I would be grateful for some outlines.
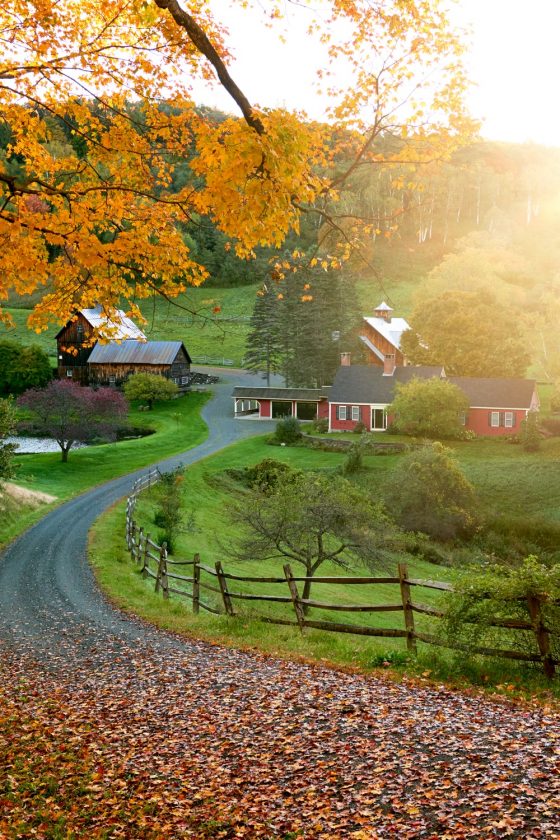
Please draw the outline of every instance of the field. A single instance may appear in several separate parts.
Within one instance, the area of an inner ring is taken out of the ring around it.
[[[405,640],[378,639],[308,630],[303,635],[291,627],[272,627],[250,617],[258,614],[294,619],[291,605],[259,604],[252,610],[245,602],[234,602],[241,616],[228,618],[201,613],[197,618],[191,614],[189,600],[173,595],[168,603],[153,593],[153,581],[142,579],[123,546],[124,507],[122,503],[99,519],[91,533],[91,557],[102,585],[119,604],[165,627],[233,645],[252,646],[280,655],[311,658],[368,669],[386,659],[401,662],[406,660]],[[188,560],[198,552],[204,565],[212,566],[219,559],[228,573],[282,577],[282,560],[259,561],[235,559],[232,549],[240,532],[230,521],[228,509],[240,492],[238,485],[223,471],[255,463],[270,456],[304,469],[336,471],[346,456],[298,447],[270,448],[264,438],[255,438],[236,445],[189,468],[185,480],[184,528],[174,555]],[[551,468],[560,454],[560,442],[547,441],[543,452],[531,456],[511,444],[491,441],[459,444],[455,448],[459,462],[473,483],[489,516],[505,515],[515,520],[542,522],[548,527],[557,522],[560,497],[560,470]],[[317,584],[311,597],[329,603],[399,603],[400,593],[397,585],[357,587]],[[342,614],[313,609],[313,618],[402,629],[402,613]],[[399,456],[368,456],[359,479],[370,491],[380,492]],[[410,576],[453,582],[458,568],[407,557]],[[436,661],[443,674],[465,669],[464,657],[436,653],[422,645],[417,667],[431,669]],[[138,505],[136,519],[157,539],[153,518],[158,492],[157,488],[144,496]],[[287,595],[286,585],[264,586],[252,583],[230,584],[235,591]],[[434,605],[442,604],[442,594],[419,590],[414,593],[417,602]],[[354,568],[348,573],[333,564],[321,568],[324,575],[373,574],[370,569]],[[475,557],[477,550],[459,547],[456,551],[445,549],[460,564]],[[483,661],[472,666],[470,679],[487,681],[489,664]],[[375,570],[375,574],[394,576],[399,557],[395,555],[386,566]],[[512,667],[492,664],[493,681],[500,683]],[[435,620],[417,616],[417,629],[432,630]],[[204,592],[209,604],[219,607],[220,597]],[[293,563],[294,575],[303,571]]]
[[[183,340],[195,362],[202,365],[202,357],[208,357],[220,364],[225,360],[232,362],[234,366],[240,366],[244,355],[246,338],[258,284],[233,288],[221,288],[203,287],[191,289],[171,303],[159,298],[141,302],[141,309],[147,322],[144,330],[149,340]],[[393,305],[401,316],[409,312],[411,295],[416,284],[412,281],[380,287],[376,281],[360,281],[357,286],[359,298],[364,313],[371,313],[387,290]],[[12,338],[25,344],[37,344],[51,356],[53,367],[56,363],[56,334],[59,328],[54,326],[39,335],[28,329],[26,323],[30,310],[22,308],[7,308],[15,323],[15,327],[10,329],[0,322],[0,338]]]
[[[203,441],[206,436],[206,427],[200,416],[200,410],[208,395],[201,393],[193,393],[177,400],[156,404],[152,412],[142,412],[132,408],[129,417],[129,425],[147,427],[154,430],[154,434],[136,439],[70,450],[68,463],[63,463],[59,453],[15,456],[16,474],[13,481],[29,490],[45,492],[57,497],[58,503],[91,487],[187,449]],[[0,520],[0,546],[4,545],[43,515],[48,508],[44,507],[26,511],[22,517],[20,510],[11,507]]]

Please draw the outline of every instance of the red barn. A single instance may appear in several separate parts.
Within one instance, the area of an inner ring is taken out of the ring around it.
[[[393,356],[396,365],[400,367],[406,365],[406,359],[400,348],[402,334],[410,328],[406,320],[392,315],[393,310],[383,301],[374,311],[373,317],[364,317],[361,324],[359,337],[365,349],[367,363],[378,366],[383,366],[386,356]]]

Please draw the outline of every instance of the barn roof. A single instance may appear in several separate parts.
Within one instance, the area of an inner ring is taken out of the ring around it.
[[[331,387],[326,387],[318,389],[272,387],[258,386],[254,387],[244,386],[238,386],[233,389],[232,396],[237,399],[251,399],[255,400],[264,399],[313,401],[319,401],[327,397]]]
[[[536,385],[535,380],[515,378],[483,378],[450,376],[449,381],[458,386],[467,396],[471,408],[509,408],[530,409]]]
[[[112,342],[105,344],[96,344],[88,360],[88,364],[130,364],[161,365],[172,364],[182,347],[190,364],[191,360],[188,352],[181,341],[158,341],[142,342],[135,340],[125,340],[120,343]]]
[[[331,403],[345,403],[388,404],[392,402],[396,384],[409,382],[412,378],[439,378],[445,375],[442,366],[416,366],[396,367],[392,375],[384,375],[383,368],[373,365],[352,365],[340,367],[337,372],[328,398]]]
[[[408,322],[403,318],[399,317],[395,317],[388,320],[382,317],[364,317],[364,321],[372,327],[397,349],[399,350],[402,334],[410,328]]]
[[[110,321],[99,305],[94,308],[79,310],[80,313],[94,329],[98,330],[109,329],[112,337],[116,340],[134,339],[140,341],[146,341],[146,336],[122,310],[117,310],[115,318]],[[56,336],[58,338],[63,331],[71,322],[68,322]]]

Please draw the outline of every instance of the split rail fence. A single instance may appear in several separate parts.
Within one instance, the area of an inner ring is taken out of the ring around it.
[[[192,560],[169,558],[165,542],[160,546],[137,523],[134,517],[138,494],[157,483],[162,475],[155,468],[137,481],[127,502],[126,521],[126,535],[127,547],[143,576],[154,579],[156,592],[161,592],[166,599],[175,594],[190,600],[194,614],[199,614],[201,609],[214,614],[233,616],[237,614],[234,602],[241,601],[292,605],[294,619],[260,615],[260,620],[275,624],[296,626],[302,631],[307,628],[376,637],[405,639],[408,651],[415,654],[418,642],[511,660],[542,663],[545,675],[552,679],[559,662],[552,653],[551,634],[543,619],[542,600],[537,596],[528,596],[527,601],[529,621],[498,618],[486,625],[511,631],[530,631],[536,643],[535,652],[467,645],[452,643],[432,633],[425,632],[416,626],[415,615],[422,615],[440,619],[445,617],[444,610],[412,600],[413,589],[453,593],[453,586],[447,582],[410,578],[405,563],[398,564],[395,576],[373,577],[319,576],[309,577],[294,575],[290,563],[283,566],[283,577],[267,577],[240,575],[225,572],[221,562],[217,561],[213,568],[201,562],[199,554],[195,554]],[[331,604],[301,597],[298,586],[310,580],[315,584],[330,584],[346,586],[376,586],[392,584],[398,587],[398,602],[389,604]],[[400,612],[403,616],[403,626],[399,628],[385,628],[308,618],[310,608],[329,612],[366,613]],[[244,593],[232,587],[243,583],[282,586],[286,595]],[[215,596],[213,604],[208,603],[204,592]]]

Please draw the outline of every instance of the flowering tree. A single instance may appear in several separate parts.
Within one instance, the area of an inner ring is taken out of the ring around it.
[[[36,433],[55,439],[61,449],[62,461],[66,463],[71,446],[77,442],[86,442],[98,437],[113,439],[119,426],[128,414],[128,406],[122,394],[110,388],[90,389],[68,381],[53,381],[46,388],[29,390],[18,399],[18,405],[29,412],[29,420],[24,422],[24,426],[33,429]]]
[[[331,107],[328,126],[313,123],[296,113],[253,106],[227,70],[230,53],[225,30],[210,0],[80,0],[5,0],[0,9],[0,301],[12,288],[18,294],[44,291],[29,322],[40,331],[49,321],[66,322],[78,309],[101,303],[113,324],[121,301],[127,301],[130,314],[141,319],[136,300],[157,293],[169,298],[205,280],[206,270],[194,261],[180,230],[180,222],[206,215],[227,238],[239,256],[250,257],[258,245],[280,246],[289,232],[298,230],[302,213],[317,213],[323,227],[336,232],[330,258],[320,252],[312,259],[326,269],[343,261],[362,235],[391,234],[396,218],[354,217],[345,206],[336,211],[343,186],[362,166],[409,166],[411,190],[418,164],[449,154],[472,127],[463,110],[464,77],[459,36],[452,30],[440,0],[344,0],[309,9],[308,23],[325,46],[326,57],[319,84],[327,84]],[[191,87],[195,78],[224,86],[242,115],[218,121],[194,103]],[[282,26],[284,2],[270,0],[262,5],[250,0],[239,4],[240,14],[264,14],[263,25]],[[181,187],[173,183],[174,164],[186,160],[188,172]]]

